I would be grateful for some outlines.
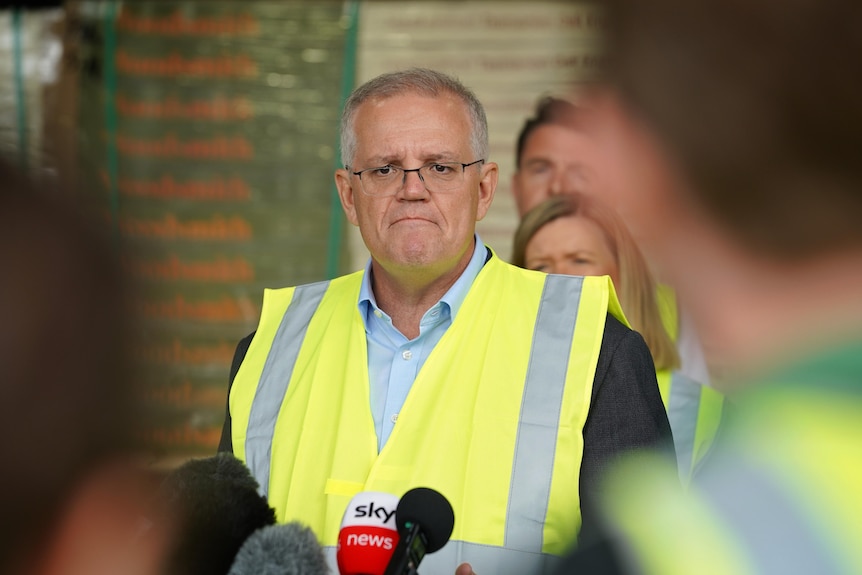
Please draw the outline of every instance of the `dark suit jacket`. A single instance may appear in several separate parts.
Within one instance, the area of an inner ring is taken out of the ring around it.
[[[671,431],[658,388],[654,364],[650,353],[641,335],[625,326],[608,313],[593,386],[591,405],[584,429],[584,448],[580,481],[581,512],[583,521],[579,539],[583,543],[593,540],[597,531],[591,503],[600,484],[598,475],[613,457],[631,449],[645,447],[659,448],[667,452],[669,457],[674,457]],[[232,384],[253,337],[253,333],[239,341],[230,371],[229,386]],[[230,412],[228,407],[218,451],[232,452]]]

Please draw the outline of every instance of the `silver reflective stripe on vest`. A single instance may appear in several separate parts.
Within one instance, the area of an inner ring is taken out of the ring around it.
[[[671,375],[670,394],[668,402],[668,418],[671,426],[677,459],[677,463],[681,478],[687,483],[692,471],[695,442],[701,398],[702,385],[678,371],[674,371]]]
[[[540,554],[543,547],[543,529],[547,513],[560,411],[583,281],[580,277],[548,275],[546,280],[537,316],[526,377],[516,441],[504,544],[507,549]]]
[[[558,556],[540,553],[536,553],[468,543],[460,541],[449,541],[443,548],[431,554],[426,555],[419,566],[419,572],[423,575],[453,575],[456,567],[462,563],[470,563],[475,573],[494,575],[548,575],[554,572],[562,559]],[[336,546],[324,547],[325,554],[331,573],[338,573]]]
[[[279,326],[264,365],[250,411],[245,449],[246,463],[259,484],[261,495],[267,496],[271,462],[271,451],[276,421],[309,323],[329,285],[327,281],[297,287]]]

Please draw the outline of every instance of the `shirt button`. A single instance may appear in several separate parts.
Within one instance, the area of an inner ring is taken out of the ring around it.
[[[412,353],[410,350],[406,350],[402,352],[402,358],[405,360],[410,360],[412,357]]]
[[[429,314],[433,317],[435,317],[439,315],[439,310],[434,310]]]
[[[382,312],[379,310],[374,310],[374,314],[377,318],[381,318],[382,316]]]
[[[397,412],[396,414],[393,414],[390,418],[390,420],[393,424],[397,422],[398,416]]]

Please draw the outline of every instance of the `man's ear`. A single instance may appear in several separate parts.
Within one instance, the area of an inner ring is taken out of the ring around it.
[[[347,169],[338,169],[335,173],[335,181],[340,201],[348,221],[354,226],[358,226],[358,220],[356,212],[355,199],[355,191],[351,183],[351,175]]]
[[[476,221],[482,220],[485,216],[492,202],[497,186],[499,171],[498,165],[492,161],[481,165],[481,177],[479,183],[478,200]]]

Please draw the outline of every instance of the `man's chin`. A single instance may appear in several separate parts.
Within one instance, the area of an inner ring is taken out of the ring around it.
[[[386,256],[386,262],[385,267],[393,273],[397,270],[401,272],[421,272],[426,275],[431,270],[439,274],[439,266],[443,258],[435,248],[440,246],[431,245],[426,239],[423,243],[418,243],[396,247],[391,245]]]
[[[400,267],[406,269],[427,269],[435,263],[433,256],[426,247],[421,248],[418,246],[401,251],[396,254],[395,263]]]

